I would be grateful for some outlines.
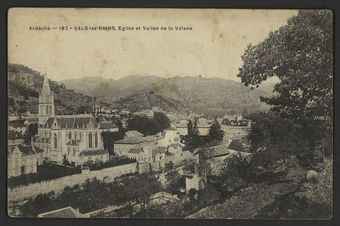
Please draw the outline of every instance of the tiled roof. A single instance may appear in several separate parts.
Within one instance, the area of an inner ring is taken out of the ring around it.
[[[66,208],[59,209],[52,211],[44,213],[38,215],[38,217],[45,218],[76,218],[81,216],[81,215],[78,211],[71,207],[64,207]]]
[[[168,150],[167,149],[166,147],[158,147],[152,150],[152,155],[155,155],[159,153],[164,153]]]
[[[19,132],[13,131],[9,131],[8,134],[8,138],[9,140],[20,139],[24,139],[24,136]]]
[[[144,135],[136,130],[129,130],[131,131],[127,131],[125,135],[128,137],[140,137],[144,136]]]
[[[11,126],[16,128],[21,127],[26,127],[25,123],[24,125],[25,119],[21,119],[21,120],[10,121],[9,124]]]
[[[45,126],[46,127],[52,127],[52,125],[55,119],[60,127],[63,128],[75,128],[73,129],[80,128],[87,128],[91,120],[96,128],[97,124],[95,121],[93,116],[91,115],[57,115],[57,116],[49,118],[46,123]]]
[[[41,153],[45,151],[44,150],[36,146],[34,146],[34,148],[37,153]]]
[[[143,152],[143,148],[142,147],[138,147],[136,148],[132,148],[127,152],[130,153],[138,154],[142,152]]]
[[[80,153],[79,156],[90,156],[101,155],[109,153],[103,149],[98,149],[96,150],[85,150]]]
[[[125,136],[124,139],[119,140],[113,143],[118,144],[135,144],[147,142],[156,141],[157,137],[153,136],[145,136],[147,137],[139,136]]]
[[[218,145],[210,148],[205,151],[206,156],[209,158],[217,157],[221,156],[225,156],[240,153],[242,155],[251,155],[251,153],[235,151],[236,150],[229,149],[226,147],[222,145]],[[196,154],[198,153],[197,151]]]
[[[33,149],[31,145],[22,145],[20,144],[13,147],[18,147],[19,151],[21,152],[23,156],[28,156],[37,154],[36,153],[34,149]]]
[[[180,145],[179,143],[173,143],[168,146],[171,147],[172,147],[176,149],[181,146]]]

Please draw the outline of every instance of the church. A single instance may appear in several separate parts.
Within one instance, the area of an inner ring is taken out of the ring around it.
[[[109,160],[109,153],[104,149],[99,124],[95,121],[94,116],[90,114],[72,115],[56,115],[55,112],[54,98],[49,85],[48,79],[45,75],[44,78],[42,89],[39,94],[38,125],[38,134],[32,139],[32,144],[44,150],[44,158],[46,161],[55,162],[60,164],[64,164],[68,163],[77,166],[89,161],[94,162],[105,162]]]

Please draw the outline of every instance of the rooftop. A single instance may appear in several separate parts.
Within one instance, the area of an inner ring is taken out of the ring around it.
[[[8,134],[8,138],[9,140],[20,139],[24,139],[24,135],[23,135],[19,132],[13,131],[9,131]]]
[[[64,208],[63,208],[47,212],[39,214],[38,217],[43,218],[76,218],[81,216],[82,215],[78,211],[71,207],[66,207]]]
[[[79,156],[90,156],[101,155],[109,153],[103,149],[98,149],[96,150],[85,150],[80,153]]]

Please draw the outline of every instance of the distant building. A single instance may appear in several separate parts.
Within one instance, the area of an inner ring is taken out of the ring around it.
[[[18,132],[22,134],[25,134],[27,127],[25,123],[26,120],[24,119],[18,119],[20,120],[10,121],[8,125],[8,130],[14,131]]]
[[[180,137],[178,132],[176,128],[175,127],[171,127],[166,129],[162,132],[162,138],[158,140],[158,146],[163,147],[167,147],[172,144],[175,143],[179,143],[180,141]]]
[[[20,145],[10,146],[8,148],[8,177],[14,177],[19,176],[22,174],[37,173],[38,157],[37,153],[34,146],[30,145],[24,145],[18,144]]]
[[[136,149],[140,148],[149,147],[151,150],[155,148],[157,144],[159,137],[155,136],[145,136],[141,133],[135,130],[131,131],[127,131],[124,137],[124,138],[115,142],[114,143],[114,152],[118,155],[122,156],[124,155],[128,155],[128,152],[132,149]]]
[[[24,135],[19,132],[10,130],[8,133],[8,146],[23,144],[24,144],[24,139],[25,139]]]
[[[108,121],[104,121],[106,122],[99,122],[99,126],[100,132],[118,132],[118,128],[115,123]]]

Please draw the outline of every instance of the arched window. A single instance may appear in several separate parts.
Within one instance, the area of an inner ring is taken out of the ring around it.
[[[89,136],[89,148],[92,148],[92,134],[90,131]]]
[[[49,114],[52,114],[52,105],[50,105],[49,108]]]
[[[70,140],[72,139],[72,135],[71,130],[68,134],[69,141]]]
[[[98,147],[98,135],[96,131],[95,136],[95,147]]]
[[[46,107],[46,115],[50,114],[49,113],[49,109],[47,105]]]
[[[55,132],[54,137],[54,149],[57,149],[57,135]]]

